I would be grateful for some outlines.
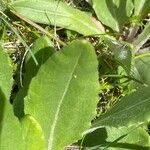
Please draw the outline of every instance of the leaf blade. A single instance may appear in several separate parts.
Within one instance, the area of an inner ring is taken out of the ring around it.
[[[120,32],[122,29],[124,24],[128,22],[129,22],[129,17],[131,16],[133,8],[133,3],[129,0],[124,1],[120,0],[112,0],[114,1],[106,0],[100,0],[102,1],[96,0],[92,0],[92,4],[95,11],[99,20],[104,24],[107,26],[111,27],[114,30],[118,32]]]
[[[8,56],[4,51],[0,45],[0,59],[2,63],[0,65],[0,149],[7,150],[15,149],[17,148],[16,145],[13,144],[16,143],[18,139],[13,135],[16,135],[12,132],[15,127],[17,127],[16,128],[20,126],[19,125],[16,121],[17,119],[13,117],[11,106],[10,102],[9,102],[11,91],[12,86],[13,84],[13,80],[12,78],[13,74],[13,70],[8,59]],[[21,135],[20,132],[21,131],[19,127],[16,133],[19,135]],[[18,142],[18,146],[22,145],[20,144],[22,143]],[[9,141],[9,145],[8,143]]]
[[[143,82],[146,86],[149,86],[150,84],[150,78],[149,74],[150,70],[149,71],[150,67],[150,55],[141,56],[143,55],[139,56],[136,58],[135,59],[135,68],[134,77],[139,80]],[[142,88],[142,85],[137,83],[133,82],[133,87],[138,88],[136,87],[140,88],[138,87]]]
[[[104,149],[112,150],[131,149],[149,149],[150,145],[150,138],[146,130],[141,127],[128,127],[122,126],[124,127],[118,128],[110,127],[106,126],[86,135],[83,141],[82,146],[86,148],[84,149],[91,150],[95,150],[99,148]]]
[[[94,114],[95,107],[97,102],[98,90],[98,83],[97,62],[94,50],[91,45],[84,41],[75,41],[58,53],[56,53],[41,67],[39,72],[37,76],[33,79],[30,86],[28,95],[25,101],[25,112],[32,115],[41,125],[46,137],[47,141],[47,148],[55,150],[63,148],[76,140],[80,137],[82,132],[88,127],[92,118]],[[77,122],[82,122],[82,125],[77,124]],[[90,103],[91,107],[85,106]],[[70,118],[68,119],[68,114],[71,114]],[[76,133],[72,133],[73,130],[76,130]],[[41,94],[35,94],[39,92]],[[88,85],[85,83],[89,82]],[[90,78],[90,81],[87,80]],[[93,99],[91,103],[92,97]]]
[[[93,127],[97,127],[105,125],[117,127],[123,126],[127,126],[138,125],[145,122],[148,122],[150,117],[149,107],[150,103],[150,92],[149,94],[150,87],[145,87],[145,88],[137,90],[137,91],[129,95],[124,97],[118,102],[116,104],[112,109],[105,114],[99,117],[95,123],[93,123]]]
[[[149,0],[134,0],[134,7],[135,5],[134,12],[134,16],[139,17],[137,18],[141,21],[150,11],[150,5]]]
[[[87,35],[95,34],[99,34],[105,30],[102,28],[98,28],[94,22],[91,17],[90,17],[85,13],[76,9],[73,8],[62,2],[53,1],[31,0],[25,0],[23,1],[19,1],[12,3],[12,5],[11,6],[19,13],[23,16],[28,18],[38,23],[48,24],[55,25],[60,27],[65,28],[76,31],[82,34]]]
[[[38,150],[44,150],[45,143],[41,143],[43,142],[43,138],[41,141],[42,134],[42,130],[41,132],[36,132],[39,131],[39,127],[37,131],[37,124],[33,123],[33,117],[32,119],[26,116],[23,118],[22,119],[22,125],[26,126],[27,122],[30,123],[29,129],[33,131],[26,137],[26,140],[22,137],[25,135],[21,133],[25,130],[24,129],[23,127],[22,129],[18,119],[14,116],[12,106],[9,101],[11,91],[13,83],[12,77],[13,75],[13,69],[10,65],[10,63],[8,60],[8,55],[4,52],[2,48],[0,46],[0,59],[2,63],[0,65],[0,86],[3,85],[0,88],[0,149],[5,150],[19,149],[20,150],[37,150],[39,146],[41,148]],[[37,137],[37,142],[36,144],[33,137]],[[31,141],[27,141],[27,139],[30,137]],[[27,149],[26,145],[29,145]]]

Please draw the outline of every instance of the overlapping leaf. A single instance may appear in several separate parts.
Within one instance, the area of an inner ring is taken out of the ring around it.
[[[150,109],[149,111],[150,103],[150,87],[145,87],[145,88],[138,90],[130,95],[124,97],[113,106],[107,113],[101,116],[93,123],[93,127],[99,128],[98,127],[106,125],[107,126],[115,126],[113,127],[128,126],[137,125],[146,122],[148,122],[150,118]]]
[[[98,129],[95,131],[86,135],[82,142],[82,146],[87,150],[96,150],[100,149],[115,150],[120,150],[124,149],[125,150],[134,149],[138,149],[145,150],[150,148],[150,138],[148,134],[143,128],[139,127],[138,128],[132,127],[127,128],[127,127],[116,128],[106,126],[108,127],[105,127]]]
[[[21,124],[21,129],[22,137],[19,138],[21,139],[18,139],[22,145],[22,147],[20,148],[19,147],[16,149],[22,150],[20,149],[26,150],[47,150],[46,148],[46,144],[44,135],[40,125],[38,123],[33,117],[29,115],[25,115],[21,120],[20,122]],[[17,145],[18,143],[19,142],[15,143]]]

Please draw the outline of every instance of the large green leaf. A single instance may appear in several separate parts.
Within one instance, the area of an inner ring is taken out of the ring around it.
[[[127,150],[131,149],[142,150],[148,150],[150,147],[150,139],[149,135],[143,128],[139,127],[138,128],[132,127],[127,128],[127,127],[116,128],[112,127],[105,127],[98,129],[93,132],[86,135],[82,143],[83,149],[90,150],[106,149],[109,150]]]
[[[148,122],[150,118],[150,108],[149,110],[150,104],[150,87],[145,87],[145,88],[138,90],[130,95],[124,97],[113,106],[108,112],[103,115],[102,115],[93,123],[93,127],[96,128],[97,128],[104,125],[117,127],[124,126],[129,126],[136,125],[140,124],[144,122]]]
[[[147,14],[148,16],[148,14],[150,11],[150,1],[148,0],[134,0],[134,7],[135,5],[134,12],[134,16],[136,16],[139,21],[145,17]]]
[[[69,6],[65,3],[63,2],[53,1],[33,0],[24,0],[20,1],[18,0],[11,5],[13,8],[14,9],[23,16],[28,18],[38,23],[48,24],[55,25],[60,27],[65,28],[76,31],[82,34],[86,35],[95,34],[99,34],[104,31],[102,27],[98,27],[97,25],[101,23],[95,23],[95,21],[89,16],[85,13]]]
[[[129,23],[129,17],[131,16],[133,8],[133,4],[131,0],[92,0],[92,4],[98,18],[101,22],[107,26],[111,27],[114,30],[118,32],[122,30],[123,26],[125,23]]]
[[[14,111],[16,116],[19,117],[19,118],[24,116],[24,105],[23,107],[24,102],[24,98],[27,94],[28,88],[30,83],[32,79],[37,73],[42,64],[55,52],[54,47],[53,49],[52,44],[48,38],[49,37],[39,37],[34,43],[31,49],[38,62],[38,66],[35,65],[34,61],[29,52],[26,58],[25,65],[25,73],[23,83],[23,87],[18,93],[14,101]]]
[[[99,88],[98,79],[98,73],[97,69],[98,65],[97,60],[94,49],[88,42],[84,41],[74,41],[68,46],[59,52],[57,52],[53,55],[43,64],[39,70],[38,74],[32,79],[25,102],[25,113],[30,114],[39,122],[45,134],[47,141],[47,146],[48,150],[58,150],[62,149],[66,146],[74,142],[81,137],[82,132],[89,127],[91,119],[94,117],[95,108],[97,103],[98,97],[98,86]]]
[[[11,149],[18,150],[45,150],[45,145],[42,131],[41,129],[33,118],[27,116],[22,119],[22,123],[23,127],[21,129],[21,126],[17,118],[14,116],[12,108],[10,102],[9,104],[9,99],[13,82],[12,81],[13,70],[9,63],[7,54],[3,51],[1,47],[0,48],[0,58],[1,62],[0,67],[0,149],[3,150],[13,150]],[[25,131],[25,129],[29,131],[31,130],[33,132],[28,132],[25,136],[24,132],[22,135],[22,131]],[[37,141],[35,141],[35,136],[36,138]],[[30,126],[26,125],[30,124]],[[30,140],[27,139],[30,138]]]

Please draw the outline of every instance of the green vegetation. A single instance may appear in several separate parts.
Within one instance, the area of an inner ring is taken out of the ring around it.
[[[146,150],[150,149],[149,121],[150,119],[150,60],[150,4],[149,0],[79,0],[1,0],[0,5],[0,106],[0,150],[102,150],[106,149],[111,150]]]

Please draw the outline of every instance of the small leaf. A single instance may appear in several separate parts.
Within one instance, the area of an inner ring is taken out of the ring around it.
[[[139,90],[138,90],[130,95],[124,97],[113,106],[106,114],[102,115],[93,123],[93,127],[96,128],[97,128],[104,125],[118,127],[123,126],[127,126],[138,125],[145,122],[148,122],[150,118],[150,108],[149,110],[150,104],[150,87],[146,87]]]
[[[99,147],[99,149],[116,150],[122,150],[122,149],[126,150],[133,149],[146,150],[150,148],[150,139],[149,135],[143,128],[139,127],[138,128],[132,127],[127,128],[127,127],[116,128],[107,126],[96,130],[94,132],[87,134],[83,140],[82,145],[84,149],[89,150],[97,150]]]
[[[59,150],[81,138],[81,134],[89,127],[91,121],[94,116],[95,108],[97,103],[98,97],[98,86],[99,88],[98,79],[98,70],[97,72],[98,65],[97,60],[94,49],[88,42],[84,41],[74,41],[68,46],[59,52],[57,52],[48,59],[41,67],[37,75],[32,79],[25,102],[25,113],[30,114],[39,122],[45,134],[47,142],[47,146],[48,150]]]
[[[114,58],[121,67],[125,70],[128,75],[132,74],[131,73],[133,55],[132,53],[133,53],[131,46],[132,45],[127,44],[122,42],[122,43],[112,38],[108,37],[104,37],[103,39],[105,43],[109,46],[109,48],[112,52],[114,56]]]
[[[30,53],[27,55],[25,63],[25,72],[26,70],[24,77],[23,84],[23,88],[19,90],[16,97],[14,101],[14,111],[16,116],[20,118],[24,116],[24,108],[23,104],[24,102],[24,98],[27,94],[28,88],[31,81],[34,76],[36,76],[37,73],[42,64],[55,52],[54,48],[52,48],[52,44],[48,38],[44,36],[37,39],[34,43],[31,49],[38,62],[39,65],[37,67],[34,62],[34,61],[31,56]]]
[[[129,17],[131,16],[133,8],[133,4],[131,0],[92,0],[93,7],[99,20],[104,24],[109,27],[118,32],[120,32],[122,30],[123,26],[125,23],[129,23]]]
[[[140,80],[145,84],[149,86],[150,84],[150,55],[146,55],[142,57],[140,56],[135,59],[135,65],[137,72],[136,74],[135,72],[135,78],[139,79]],[[136,83],[135,84],[136,88],[138,86],[142,86]]]
[[[84,35],[99,34],[102,32],[104,32],[104,29],[102,28],[97,27],[97,26],[92,19],[93,18],[89,16],[85,13],[77,9],[73,8],[65,3],[60,1],[61,2],[56,1],[52,1],[34,0],[24,0],[20,1],[16,1],[11,5],[17,12],[23,16],[28,18],[38,23],[55,25],[60,27],[76,31]]]
[[[113,50],[114,54],[114,57],[116,61],[120,63],[120,64],[124,69],[129,76],[131,74],[131,70],[132,58],[132,54],[131,49],[127,46],[115,46],[117,47]]]

